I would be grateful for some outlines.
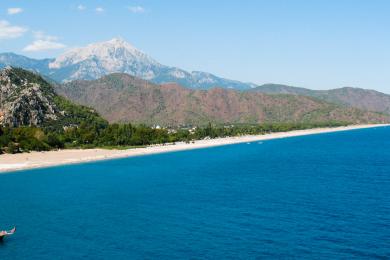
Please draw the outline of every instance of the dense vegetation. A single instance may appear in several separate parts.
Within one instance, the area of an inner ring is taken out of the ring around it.
[[[198,139],[245,135],[262,134],[273,132],[277,132],[320,127],[331,127],[345,125],[348,123],[338,122],[310,123],[287,123],[271,124],[249,125],[215,126],[209,124],[205,127],[188,129],[184,128],[175,130],[159,129],[148,127],[144,125],[118,124],[108,124],[103,120],[90,120],[89,123],[81,122],[79,126],[67,127],[64,128],[53,125],[39,128],[37,127],[20,127],[14,128],[4,127],[0,127],[0,152],[11,153],[34,151],[43,151],[55,149],[70,148],[91,148],[95,147],[114,148],[137,146],[142,146],[154,144],[174,143],[180,141],[190,142]]]

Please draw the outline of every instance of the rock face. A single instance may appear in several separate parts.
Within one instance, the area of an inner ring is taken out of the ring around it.
[[[8,67],[0,71],[0,124],[15,127],[23,125],[39,125],[47,121],[56,120],[61,113],[53,101],[54,95],[55,95],[50,85],[45,82],[38,76],[24,71],[20,69],[16,69]]]
[[[169,84],[159,85],[125,74],[116,73],[104,77],[98,80],[88,81],[80,80],[57,86],[55,90],[76,103],[93,107],[106,119],[112,122],[125,122],[153,124],[157,124],[166,126],[195,125],[207,124],[208,122],[221,123],[252,123],[275,122],[318,122],[334,120],[354,123],[385,122],[389,120],[389,116],[376,113],[368,112],[353,108],[341,107],[315,98],[295,95],[271,95],[255,92],[245,92],[215,88],[208,90],[195,90],[182,87],[177,84]]]
[[[47,128],[53,130],[58,130],[67,127],[77,126],[83,123],[91,125],[107,125],[107,121],[100,117],[93,109],[75,104],[61,96],[57,95],[54,90],[53,86],[46,81],[38,74],[18,68],[8,67],[0,71],[0,125],[11,127],[28,126],[38,126]]]

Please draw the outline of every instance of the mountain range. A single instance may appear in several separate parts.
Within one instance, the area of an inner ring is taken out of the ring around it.
[[[88,80],[97,79],[108,74],[117,72],[126,73],[147,80],[157,83],[175,82],[186,87],[200,89],[207,89],[216,86],[235,89],[249,89],[256,86],[255,84],[247,83],[221,78],[210,73],[197,71],[189,72],[179,68],[162,65],[146,54],[137,49],[127,42],[119,38],[115,38],[109,41],[91,44],[85,47],[71,49],[54,59],[33,59],[12,53],[6,53],[0,54],[0,67],[10,66],[19,67],[37,72],[50,78],[58,82],[68,82],[74,80],[81,79]]]
[[[293,123],[302,122],[315,122],[340,121],[354,123],[387,122],[390,116],[378,113],[370,112],[350,107],[345,107],[307,96],[278,94],[272,95],[256,92],[240,91],[228,89],[214,88],[207,90],[197,90],[185,88],[175,83],[157,85],[124,73],[115,73],[103,77],[97,80],[88,81],[84,80],[73,81],[65,84],[59,84],[55,86],[57,92],[76,103],[94,108],[106,119],[111,122],[127,122],[142,123],[150,125],[157,124],[165,126],[196,125],[204,125],[210,122],[222,124],[247,124],[289,122]]]
[[[94,81],[113,73],[125,73],[147,81],[154,86],[160,87],[160,84],[174,83],[192,90],[204,90],[216,87],[253,93],[263,93],[271,95],[282,94],[310,97],[345,107],[351,107],[364,110],[390,114],[390,95],[385,94],[378,91],[347,87],[328,90],[315,90],[275,84],[256,85],[222,78],[206,72],[188,72],[179,68],[163,65],[148,55],[137,49],[129,43],[119,38],[115,38],[106,42],[94,43],[84,47],[71,49],[53,59],[33,59],[13,53],[6,53],[0,54],[0,68],[10,66],[23,68],[38,73],[49,82],[56,82],[64,85],[76,80],[80,85],[81,80],[90,80],[95,84],[100,81]],[[71,97],[71,93],[66,92]]]

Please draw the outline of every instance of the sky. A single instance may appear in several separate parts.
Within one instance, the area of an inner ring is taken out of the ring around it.
[[[348,86],[374,89],[390,94],[390,1],[384,0],[228,0],[221,1],[201,0],[137,0],[88,0],[83,1],[71,0],[33,0],[0,0],[0,52],[12,52],[35,58],[43,58],[54,57],[73,47],[80,47],[94,42],[105,41],[120,36],[164,65],[175,66],[190,71],[194,70],[210,72],[219,76],[257,84],[276,83],[315,89],[327,89]]]

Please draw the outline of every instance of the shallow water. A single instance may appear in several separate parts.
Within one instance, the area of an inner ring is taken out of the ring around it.
[[[0,259],[75,259],[80,258],[103,259],[230,259],[277,258],[323,259],[332,258],[390,258],[390,128],[386,127],[281,139],[196,150],[34,170],[0,175],[0,228],[8,228],[17,225],[17,233],[0,244]]]

